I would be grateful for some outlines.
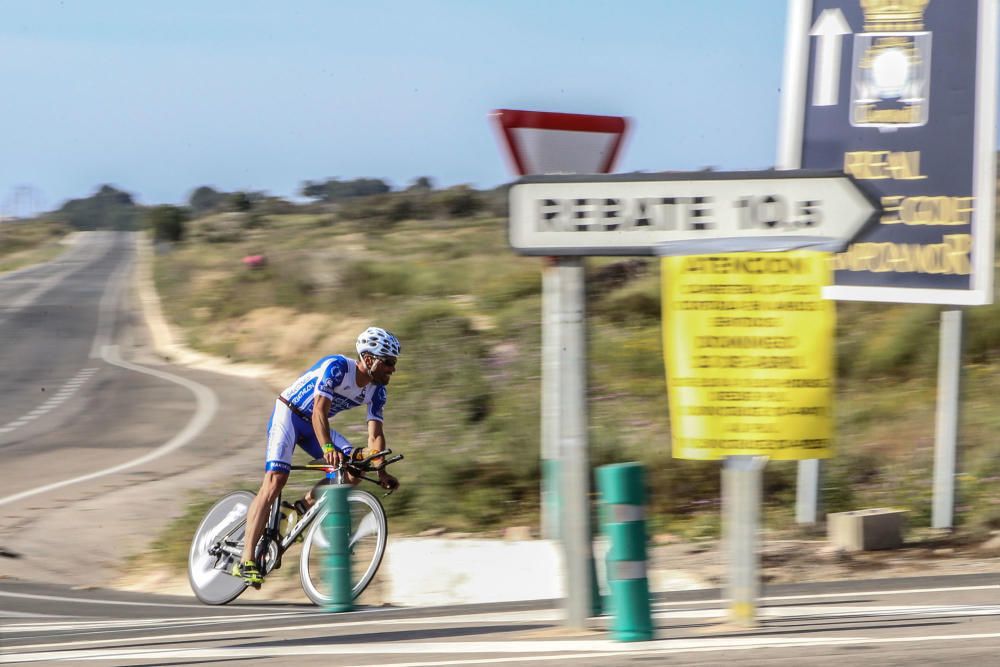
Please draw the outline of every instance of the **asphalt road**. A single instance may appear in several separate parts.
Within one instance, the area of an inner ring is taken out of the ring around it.
[[[303,605],[238,603],[224,608],[204,607],[189,597],[168,597],[108,590],[130,555],[144,552],[163,526],[187,504],[190,493],[222,492],[234,480],[260,476],[264,426],[274,394],[259,382],[173,366],[152,354],[131,288],[135,238],[130,234],[90,233],[54,262],[0,277],[0,456],[4,456],[0,492],[0,663],[74,661],[102,664],[203,664],[229,661],[342,665],[565,664],[582,665],[659,664],[822,664],[941,665],[994,664],[1000,647],[1000,576],[994,574],[769,588],[761,601],[761,626],[750,630],[726,626],[718,591],[671,593],[655,603],[656,640],[631,643],[615,642],[607,618],[593,619],[587,631],[566,631],[560,610],[550,603],[414,609],[372,608],[332,615]]]
[[[994,665],[1000,646],[1000,578],[996,574],[851,582],[773,587],[761,599],[759,628],[745,629],[726,626],[718,591],[674,593],[658,598],[653,605],[656,638],[643,642],[616,642],[607,617],[595,618],[584,631],[570,631],[562,627],[562,613],[552,602],[415,609],[372,608],[336,615],[305,606],[282,604],[235,604],[224,608],[200,606],[184,599],[0,582],[4,621],[0,630],[2,663],[84,661],[89,664],[176,665],[219,663],[417,666],[469,664],[625,665],[669,664],[718,665],[738,661],[742,664],[833,665]]]
[[[111,584],[128,558],[142,551],[196,494],[221,494],[234,479],[255,480],[261,475],[265,426],[274,395],[261,382],[172,366],[152,353],[134,290],[135,233],[91,232],[77,235],[75,244],[54,262],[0,276],[0,444],[4,475],[0,490],[0,577],[89,585]]]

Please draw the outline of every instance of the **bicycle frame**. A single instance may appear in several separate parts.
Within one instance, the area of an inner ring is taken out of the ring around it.
[[[308,527],[326,501],[326,495],[322,493],[316,501],[302,517],[299,517],[292,529],[285,537],[278,542],[280,550],[282,553],[288,549],[302,532]],[[273,534],[280,537],[279,529],[280,523],[280,507],[281,499],[280,494],[272,505],[270,517],[265,532],[269,530],[273,530]]]
[[[262,571],[279,568],[283,555],[312,522],[326,502],[326,494],[321,494],[305,514],[301,516],[288,534],[282,537],[280,533],[281,509],[282,498],[280,492],[271,505],[267,521],[259,543],[254,553],[254,557]],[[221,536],[209,550],[212,555],[223,553],[236,558],[242,558],[243,541],[232,541],[231,537],[246,526],[246,520],[244,519],[235,524],[225,535]],[[377,471],[403,458],[401,454],[388,458],[380,465],[361,469],[361,465],[368,466],[373,458],[388,456],[392,451],[387,449],[357,462],[358,466],[349,464],[343,466],[358,480],[363,479],[378,485],[378,481],[363,474],[367,470]],[[304,466],[291,466],[291,470],[309,470],[326,473],[330,484],[347,484],[340,470],[327,465],[311,463]],[[264,567],[264,557],[273,543],[275,548],[274,561],[269,568]]]

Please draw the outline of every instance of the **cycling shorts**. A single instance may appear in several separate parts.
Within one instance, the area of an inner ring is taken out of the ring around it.
[[[265,471],[289,472],[296,443],[313,459],[323,458],[322,446],[318,441],[310,421],[294,413],[283,403],[277,400],[267,427],[267,448],[265,462]],[[346,438],[338,432],[330,430],[332,444],[341,452],[349,456],[354,449]]]

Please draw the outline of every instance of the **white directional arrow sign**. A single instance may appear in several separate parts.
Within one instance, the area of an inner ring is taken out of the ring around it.
[[[809,34],[818,38],[815,61],[813,95],[812,106],[831,106],[837,104],[839,94],[840,68],[843,36],[852,32],[840,8],[824,10],[819,16]]]
[[[880,211],[877,201],[858,188],[854,180],[838,172],[783,171],[779,172],[721,172],[527,177],[510,188],[509,237],[511,246],[521,254],[548,255],[643,255],[694,254],[810,248],[840,251]]]

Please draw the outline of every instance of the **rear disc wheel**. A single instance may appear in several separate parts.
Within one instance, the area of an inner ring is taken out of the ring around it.
[[[239,557],[229,553],[211,554],[209,550],[217,547],[220,540],[230,543],[230,548],[242,550],[247,512],[254,499],[254,494],[246,491],[238,491],[223,497],[207,513],[196,530],[189,550],[188,565],[188,577],[190,586],[198,599],[205,604],[223,605],[237,598],[248,586],[244,581],[230,573],[234,564],[239,563]]]

